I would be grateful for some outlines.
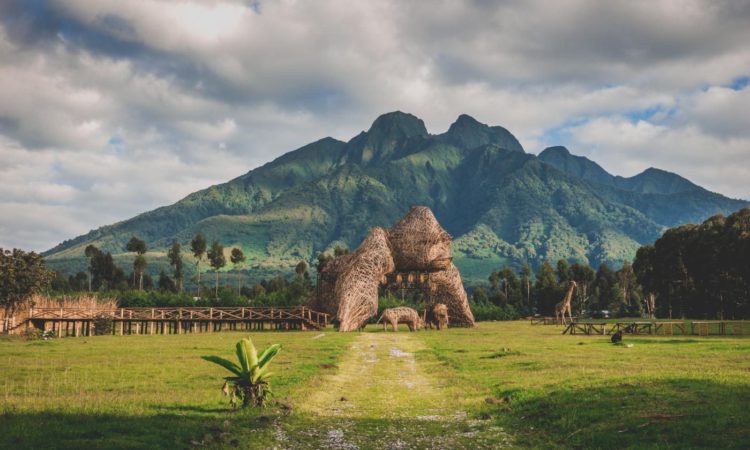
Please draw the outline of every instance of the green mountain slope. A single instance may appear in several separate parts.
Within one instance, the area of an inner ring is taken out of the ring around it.
[[[443,134],[430,136],[420,118],[396,111],[379,117],[369,129],[345,143],[328,137],[303,147],[228,182],[192,194],[176,203],[94,231],[63,243],[45,253],[51,266],[68,271],[84,267],[83,250],[90,243],[115,254],[118,261],[129,259],[122,254],[125,243],[133,234],[146,240],[153,251],[151,271],[164,267],[163,252],[174,240],[186,245],[197,232],[221,241],[226,247],[239,246],[249,255],[254,275],[286,270],[301,259],[311,261],[317,253],[339,244],[356,247],[372,226],[391,226],[413,205],[429,205],[445,228],[455,237],[455,260],[469,281],[483,279],[501,264],[538,263],[563,258],[596,264],[631,259],[639,245],[654,241],[666,227],[688,221],[698,221],[718,212],[727,214],[749,204],[706,191],[675,174],[653,169],[631,178],[613,177],[589,159],[575,156],[562,147],[545,150],[539,157],[525,153],[517,139],[507,129],[485,125],[464,114]]]
[[[686,223],[698,223],[715,214],[725,214],[742,208],[749,202],[731,199],[705,189],[676,174],[655,168],[650,168],[639,174],[629,178],[611,175],[597,164],[587,158],[573,155],[564,147],[551,147],[541,152],[538,158],[542,161],[569,175],[586,182],[601,195],[614,202],[622,203],[636,209],[660,224],[670,227]]]

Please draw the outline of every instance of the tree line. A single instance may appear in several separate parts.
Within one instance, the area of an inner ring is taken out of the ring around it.
[[[488,278],[488,284],[474,288],[471,297],[472,302],[480,308],[492,305],[506,309],[517,316],[524,316],[536,314],[551,316],[554,312],[554,306],[563,299],[571,281],[576,281],[577,287],[573,293],[572,307],[576,314],[590,314],[607,310],[609,314],[621,316],[639,316],[644,314],[643,296],[640,287],[636,281],[632,265],[626,261],[618,270],[611,269],[607,264],[602,264],[596,271],[587,264],[571,263],[561,258],[554,267],[549,261],[544,261],[535,274],[529,265],[524,265],[516,271],[507,266],[491,273]]]
[[[750,209],[745,208],[726,217],[722,215],[715,216],[698,225],[685,225],[670,229],[652,245],[643,246],[638,250],[633,265],[639,282],[646,293],[655,299],[656,314],[661,317],[727,319],[750,318]]]
[[[145,241],[134,236],[127,243],[123,250],[134,254],[132,271],[128,277],[120,267],[115,265],[111,252],[104,252],[93,244],[86,247],[84,253],[89,260],[88,272],[82,271],[70,276],[66,280],[57,275],[52,286],[62,290],[81,291],[122,290],[133,289],[142,291],[154,288],[155,282],[146,272],[148,262],[146,257],[148,249]],[[216,239],[209,248],[203,234],[197,234],[190,243],[190,250],[195,259],[197,278],[197,296],[202,294],[201,266],[205,257],[215,274],[214,296],[218,297],[220,285],[220,272],[227,264],[224,246]],[[171,274],[161,271],[156,284],[160,290],[181,293],[184,288],[185,268],[181,244],[175,241],[166,253],[172,270]],[[232,270],[237,273],[237,292],[240,293],[242,286],[239,273],[247,259],[242,250],[236,247],[231,249],[229,259],[233,266]]]
[[[303,303],[312,287],[307,262],[301,261],[295,266],[295,276],[290,279],[279,276],[263,280],[251,286],[243,286],[241,272],[247,260],[243,251],[236,247],[231,249],[228,260],[236,277],[236,287],[221,285],[221,271],[227,264],[225,247],[215,239],[210,246],[203,234],[198,234],[191,240],[189,250],[195,261],[195,289],[192,293],[185,292],[185,265],[183,249],[180,243],[174,242],[166,253],[171,269],[171,274],[162,269],[156,281],[146,272],[148,247],[144,240],[132,236],[123,249],[133,255],[132,271],[126,275],[125,271],[116,265],[110,252],[104,252],[94,245],[87,246],[84,253],[89,260],[88,272],[81,271],[66,278],[60,273],[53,273],[51,289],[56,292],[94,291],[117,297],[122,307],[150,306],[188,306],[193,305],[234,306],[251,304],[261,306],[293,306]],[[206,287],[202,280],[202,265],[207,262],[214,274],[213,288]]]
[[[605,309],[615,316],[642,316],[668,318],[740,319],[750,317],[750,209],[744,209],[726,217],[718,215],[698,225],[684,225],[669,230],[653,244],[640,247],[632,265],[626,261],[617,270],[603,264],[596,270],[586,264],[574,263],[561,259],[554,265],[545,260],[535,273],[527,264],[515,269],[506,266],[490,273],[486,283],[473,289],[471,293],[472,308],[479,319],[510,319],[532,314],[552,315],[556,302],[561,301],[572,279],[577,283],[572,302],[574,314],[591,314]],[[182,247],[176,242],[166,251],[172,273],[161,272],[155,283],[146,272],[148,250],[144,241],[134,237],[125,246],[126,251],[133,253],[132,271],[128,274],[115,264],[111,254],[91,245],[84,250],[89,262],[88,271],[66,277],[47,269],[41,256],[33,252],[0,249],[0,303],[9,317],[17,303],[32,293],[51,287],[53,291],[98,291],[115,292],[123,306],[170,306],[196,304],[193,296],[184,291],[185,270]],[[199,302],[215,305],[247,304],[289,306],[303,303],[313,287],[307,263],[299,262],[291,279],[279,276],[244,287],[239,273],[247,259],[240,248],[233,248],[229,253],[229,261],[237,275],[237,287],[220,286],[220,272],[227,264],[224,247],[217,240],[209,247],[205,238],[198,233],[190,242],[190,251],[195,259]],[[348,254],[348,248],[336,247],[332,254],[323,252],[317,256],[316,267],[318,274],[334,257]],[[205,288],[199,280],[204,259],[214,271],[215,279],[213,289]]]

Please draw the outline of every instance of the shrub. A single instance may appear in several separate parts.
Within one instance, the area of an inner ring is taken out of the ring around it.
[[[42,330],[32,327],[31,328],[27,328],[22,331],[21,335],[23,339],[28,340],[38,340],[42,338],[43,334]]]
[[[520,318],[520,314],[513,305],[508,304],[500,306],[489,303],[481,303],[477,304],[472,304],[471,308],[477,321],[501,320],[516,320]]]
[[[111,317],[104,315],[98,315],[93,319],[94,333],[96,335],[107,335],[112,333],[113,325],[113,321]]]
[[[264,407],[268,396],[272,394],[268,380],[271,374],[268,370],[270,361],[274,358],[280,349],[280,344],[271,345],[258,355],[257,350],[250,338],[244,338],[236,344],[236,353],[240,364],[239,366],[229,360],[216,356],[202,356],[203,359],[221,366],[230,371],[234,376],[226,377],[222,390],[224,394],[230,397],[230,403],[231,407],[236,407],[239,399],[242,403],[243,409],[249,406]]]

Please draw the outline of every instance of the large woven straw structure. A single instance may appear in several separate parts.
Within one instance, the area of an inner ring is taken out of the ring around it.
[[[390,250],[386,231],[381,228],[374,228],[369,235],[347,261],[344,269],[337,278],[333,296],[338,306],[337,316],[340,331],[351,331],[359,328],[371,317],[377,314],[378,298],[378,287],[382,277],[395,269]]]
[[[468,299],[458,270],[452,262],[446,270],[434,273],[431,277],[432,285],[431,299],[430,304],[440,303],[444,304],[448,307],[449,325],[473,326],[475,321],[473,314],[469,306]]]
[[[406,278],[414,278],[413,273],[419,273],[418,278],[428,285],[427,308],[439,302],[448,307],[449,324],[455,326],[474,326],[474,320],[458,270],[451,260],[451,237],[439,224],[430,209],[426,207],[414,207],[391,229],[374,228],[354,253],[336,258],[325,266],[320,274],[315,294],[307,303],[312,308],[336,316],[340,331],[351,331],[360,328],[377,313],[379,285],[386,280],[388,274],[397,273],[396,279],[401,279],[401,273],[409,273]]]
[[[424,271],[445,269],[451,264],[451,236],[441,227],[430,209],[426,207],[414,207],[395,225],[389,231],[389,237],[393,251],[393,259],[399,271]]]

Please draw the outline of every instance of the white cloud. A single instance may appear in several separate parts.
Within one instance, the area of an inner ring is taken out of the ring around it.
[[[593,157],[616,174],[631,174],[651,165],[678,172],[712,189],[735,196],[750,197],[743,157],[748,155],[750,90],[724,87],[750,71],[750,8],[747,2],[669,1],[604,2],[579,0],[499,3],[468,0],[428,2],[275,1],[271,2],[145,0],[140,2],[68,0],[44,3],[35,8],[20,0],[0,4],[0,131],[1,185],[0,243],[42,250],[76,234],[176,200],[197,189],[232,178],[287,151],[328,135],[347,140],[366,127],[379,113],[395,110],[408,111],[424,119],[430,132],[443,132],[461,112],[510,129],[532,153],[560,142]],[[17,211],[23,205],[48,215],[45,221]]]
[[[570,130],[573,140],[572,146],[593,159],[612,172],[624,176],[632,176],[650,167],[662,168],[677,173],[710,190],[737,198],[750,198],[750,185],[746,180],[750,180],[750,168],[747,163],[750,152],[750,138],[719,137],[706,133],[697,126],[691,125],[673,126],[657,125],[643,120],[634,122],[622,117],[607,117],[593,120]]]

